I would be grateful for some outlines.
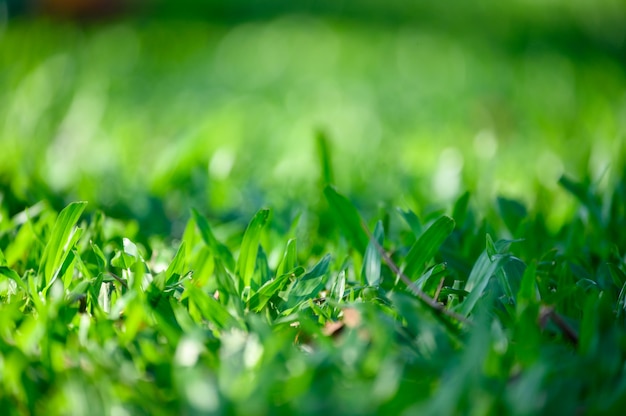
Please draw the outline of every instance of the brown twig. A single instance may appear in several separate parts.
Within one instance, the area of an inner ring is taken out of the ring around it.
[[[412,293],[428,306],[436,312],[447,316],[465,324],[473,324],[467,318],[444,307],[444,305],[438,302],[427,294],[413,285],[413,282],[407,277],[387,254],[384,249],[373,236],[365,223],[361,220],[361,225],[370,240],[374,245],[387,265],[407,286]]]
[[[436,300],[438,299],[442,289],[445,281],[445,277],[442,276],[439,283],[435,293],[434,298]]]
[[[128,289],[128,286],[126,282],[122,280],[122,278],[113,273],[109,271],[107,273],[121,284],[126,289]]]
[[[542,306],[540,311],[539,322],[540,327],[544,329],[547,323],[547,320],[550,319],[560,330],[563,333],[564,337],[576,347],[578,346],[579,341],[579,337],[576,331],[566,322],[562,316],[555,311],[553,307],[549,306]]]

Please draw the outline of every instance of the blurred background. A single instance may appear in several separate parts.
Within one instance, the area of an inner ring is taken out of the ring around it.
[[[302,209],[319,204],[321,176],[316,137],[327,137],[334,170],[334,182],[366,212],[375,212],[382,205],[398,205],[420,211],[448,207],[464,190],[470,190],[477,205],[489,207],[497,195],[519,199],[532,209],[545,211],[550,226],[557,228],[572,211],[573,199],[557,186],[563,173],[607,189],[623,177],[626,129],[626,3],[619,0],[514,0],[504,3],[493,0],[435,2],[395,0],[325,0],[294,2],[287,0],[174,1],[156,0],[0,0],[0,215],[10,215],[43,199],[58,208],[79,198],[112,216],[136,219],[144,232],[178,236],[193,206],[216,218],[246,222],[262,205],[272,207],[285,228]]]

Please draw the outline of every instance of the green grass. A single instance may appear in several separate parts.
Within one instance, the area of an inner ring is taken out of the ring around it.
[[[270,210],[259,210],[246,229],[220,235],[200,212],[195,211],[180,241],[171,245],[155,239],[145,246],[132,241],[132,230],[98,212],[84,216],[85,203],[73,203],[59,213],[47,207],[36,207],[2,221],[0,263],[1,377],[0,403],[13,414],[115,414],[213,414],[316,414],[321,411],[336,414],[503,414],[571,413],[614,414],[624,405],[626,382],[624,371],[626,277],[622,250],[626,191],[619,187],[608,202],[593,205],[600,199],[581,184],[566,181],[568,188],[585,191],[588,199],[581,204],[579,214],[557,234],[550,234],[541,217],[520,216],[520,206],[508,201],[501,215],[515,225],[516,241],[492,241],[486,225],[463,196],[449,216],[423,216],[391,209],[374,218],[361,218],[351,202],[329,186],[324,192],[328,201],[317,213],[328,223],[323,235],[323,256],[299,248],[299,222],[284,236],[271,227]]]
[[[13,20],[0,33],[0,122],[0,406],[6,414],[190,414],[412,414],[452,415],[619,414],[626,404],[626,190],[624,178],[625,78],[614,26],[586,25],[578,2],[551,32],[530,6],[520,18],[493,13],[518,26],[498,24],[481,34],[451,22],[426,25],[291,16],[227,25],[219,22],[137,21],[87,27],[41,21]],[[564,32],[577,34],[575,46],[559,38]],[[539,37],[520,23],[535,23]]]

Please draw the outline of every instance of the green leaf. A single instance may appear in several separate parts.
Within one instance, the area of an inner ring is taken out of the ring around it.
[[[499,269],[510,257],[501,254],[490,256],[486,249],[479,257],[474,266],[469,276],[464,289],[471,294],[459,305],[459,312],[467,317],[472,312],[476,304],[483,294],[490,281],[496,274]],[[493,245],[496,252],[502,252],[510,242],[502,240]]]
[[[381,255],[379,249],[374,241],[370,241],[367,246],[363,261],[362,274],[365,278],[365,280],[369,286],[379,286],[381,279]],[[373,235],[374,239],[378,244],[378,246],[382,247],[384,239],[384,231],[382,221],[377,221]]]
[[[502,197],[498,197],[497,202],[498,208],[505,224],[508,229],[512,234],[516,234],[521,223],[528,216],[526,208],[523,204],[515,200],[509,199]]]
[[[291,270],[295,269],[297,265],[297,248],[295,239],[289,239],[284,253],[283,258],[277,269],[276,275],[280,276],[286,273]]]
[[[223,263],[227,270],[231,271],[235,271],[235,263],[232,255],[229,249],[223,244],[216,239],[206,218],[200,214],[196,209],[192,209],[192,217],[198,228],[203,241],[213,251],[213,255],[219,258]]]
[[[238,320],[231,315],[226,308],[211,296],[190,284],[187,283],[183,299],[185,296],[196,305],[202,316],[206,320],[215,324],[220,329],[230,328],[234,327],[243,329],[243,327]]]
[[[452,216],[456,223],[461,225],[464,223],[468,213],[470,194],[469,192],[465,192],[462,196],[458,198],[454,205],[453,212]]]
[[[291,308],[304,301],[317,296],[325,284],[325,276],[329,269],[331,257],[328,253],[308,272],[301,277],[293,281],[289,288],[280,294],[282,298],[287,300],[287,306]]]
[[[447,272],[447,267],[445,263],[440,263],[430,268],[416,280],[413,284],[415,287],[425,292],[430,292],[434,288],[438,286],[441,278],[444,277]]]
[[[111,261],[111,265],[118,268],[125,269],[130,269],[139,259],[139,253],[137,247],[133,242],[126,238],[123,238],[123,246],[122,250],[117,251],[115,255]]]
[[[518,306],[521,305],[521,307],[528,304],[534,304],[538,302],[539,298],[539,294],[536,283],[537,267],[536,262],[533,262],[528,265],[524,271],[516,298]]]
[[[320,161],[321,170],[322,176],[322,181],[323,185],[329,185],[334,183],[334,177],[330,155],[330,149],[329,142],[328,138],[324,132],[319,131],[316,136],[317,148]]]
[[[419,218],[413,211],[409,210],[403,210],[398,207],[398,212],[403,219],[409,226],[416,237],[422,234],[423,228],[421,222]]]
[[[267,282],[250,298],[249,303],[250,309],[256,312],[260,312],[273,296],[277,295],[289,282],[290,279],[296,278],[303,274],[305,270],[301,267],[296,267],[291,271],[281,275],[274,279]]]
[[[14,281],[15,281],[19,288],[26,292],[28,292],[28,287],[26,283],[20,277],[16,272],[9,268],[5,266],[0,266],[0,275],[6,276],[8,278]]]
[[[486,237],[486,251],[488,254],[491,260],[493,261],[495,256],[499,253],[496,249],[495,245],[491,236],[487,232]]]
[[[364,253],[369,242],[369,239],[363,228],[362,220],[357,210],[348,198],[340,194],[331,186],[325,186],[324,193],[326,198],[338,224],[359,253]]]
[[[405,259],[403,269],[404,274],[410,279],[417,275],[421,275],[425,271],[427,262],[433,258],[443,243],[453,231],[455,224],[454,220],[447,216],[442,216],[436,221],[424,232],[420,236],[410,249]]]
[[[236,273],[242,281],[242,288],[249,287],[254,273],[262,230],[268,220],[270,211],[267,209],[260,209],[255,215],[249,224],[244,235],[236,267]]]
[[[178,278],[186,273],[186,245],[184,240],[179,247],[173,259],[169,265],[165,272],[165,276],[166,284],[168,285],[174,282]]]
[[[72,202],[61,211],[53,227],[51,234],[45,247],[44,252],[39,267],[39,274],[43,276],[42,287],[40,288],[49,287],[57,277],[60,269],[65,259],[73,247],[69,244],[73,241],[74,228],[86,206],[87,202]]]

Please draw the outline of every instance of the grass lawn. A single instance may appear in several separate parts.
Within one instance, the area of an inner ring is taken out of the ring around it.
[[[625,183],[626,85],[623,32],[616,23],[626,15],[619,6],[589,12],[581,3],[562,7],[560,19],[548,18],[519,2],[521,14],[493,13],[494,22],[482,30],[454,21],[345,19],[333,14],[291,14],[240,20],[133,19],[93,25],[19,17],[0,27],[0,408],[8,414],[134,415],[139,414],[415,414],[452,415],[619,414],[626,404],[626,187]]]

